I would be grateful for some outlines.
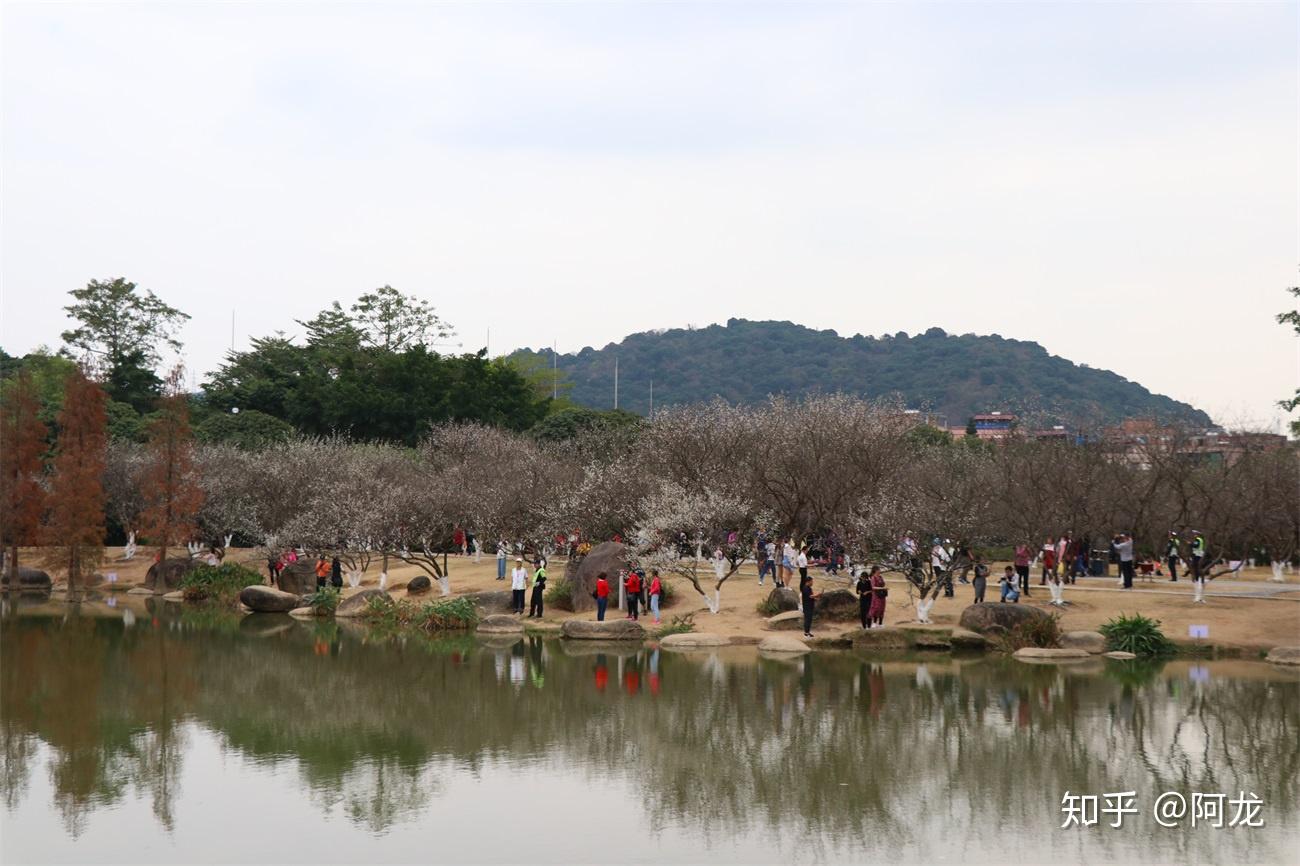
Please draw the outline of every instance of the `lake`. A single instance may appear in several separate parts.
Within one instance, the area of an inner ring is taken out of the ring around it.
[[[1091,662],[1081,667],[1031,665],[1000,657],[886,657],[837,652],[779,661],[745,646],[692,654],[566,641],[375,636],[353,626],[268,615],[235,616],[154,602],[133,609],[6,601],[0,625],[0,723],[3,729],[3,858],[5,862],[177,862],[810,863],[1296,863],[1300,840],[1300,676],[1256,662]],[[1159,826],[1151,809],[1165,791],[1255,795],[1264,827]],[[1063,830],[1062,796],[1132,791],[1138,813]]]

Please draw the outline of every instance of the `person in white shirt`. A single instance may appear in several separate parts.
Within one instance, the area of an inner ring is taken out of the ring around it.
[[[726,568],[728,564],[725,558],[722,550],[719,548],[714,551],[712,558],[712,565],[717,581],[722,581],[725,575]]]
[[[954,592],[948,572],[948,567],[951,561],[951,554],[943,545],[940,538],[935,536],[930,554],[932,571],[937,582],[943,586],[945,597],[952,597]]]
[[[804,580],[808,579],[808,564],[807,547],[806,544],[801,546],[795,560],[801,579],[801,587]]]
[[[522,558],[517,558],[511,574],[512,606],[514,613],[522,615],[524,611],[525,596],[529,581],[529,576]]]

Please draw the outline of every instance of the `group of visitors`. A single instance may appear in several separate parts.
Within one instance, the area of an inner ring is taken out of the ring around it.
[[[808,542],[796,546],[792,537],[770,539],[765,532],[760,532],[756,538],[755,555],[759,567],[758,580],[759,586],[763,585],[766,576],[771,573],[775,587],[788,587],[797,569],[801,582],[807,576],[810,560]]]
[[[867,629],[873,625],[882,626],[888,590],[879,566],[873,566],[869,574],[860,574],[855,586],[859,603],[859,616],[862,628]],[[809,631],[806,620],[805,632]]]
[[[643,569],[635,567],[619,573],[619,578],[627,603],[626,619],[638,621],[641,610],[647,610],[653,617],[653,622],[658,625],[661,621],[660,609],[664,588],[658,569],[651,569],[648,579]],[[597,621],[605,621],[611,589],[608,573],[603,571],[598,573],[592,594],[597,610]]]
[[[539,559],[530,577],[529,572],[522,557],[516,557],[515,566],[511,573],[512,611],[518,615],[524,614],[524,601],[530,587],[532,592],[529,597],[528,618],[542,618],[544,613],[544,597],[547,578],[546,559]],[[498,563],[502,562],[499,548],[498,555]]]

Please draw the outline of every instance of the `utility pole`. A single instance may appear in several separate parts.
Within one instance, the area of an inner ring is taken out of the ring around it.
[[[617,355],[615,360],[614,383],[614,409],[617,411],[618,407],[619,363]]]

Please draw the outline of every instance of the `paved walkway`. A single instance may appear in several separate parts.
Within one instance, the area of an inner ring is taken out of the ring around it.
[[[1300,602],[1300,583],[1285,583],[1217,579],[1207,582],[1205,597],[1254,598]],[[1179,579],[1177,586],[1186,588],[1174,589],[1172,582],[1165,578],[1156,578],[1149,583],[1139,578],[1128,592],[1145,594],[1190,596],[1192,592],[1190,580]],[[1076,591],[1123,591],[1114,578],[1082,578],[1079,583],[1067,585],[1066,594]],[[1044,594],[1048,593],[1047,587],[1032,583],[1030,591],[1041,590]],[[1281,594],[1285,593],[1293,593],[1290,597]]]

